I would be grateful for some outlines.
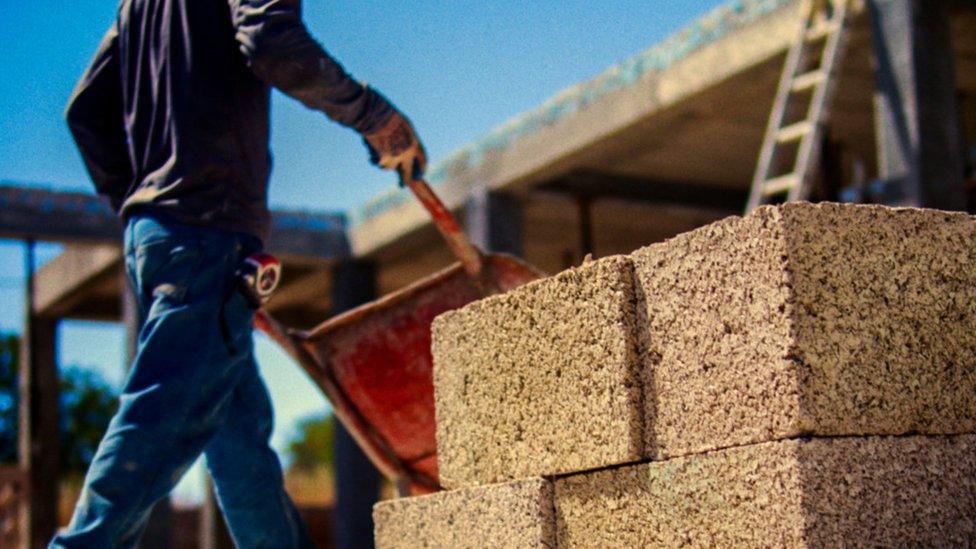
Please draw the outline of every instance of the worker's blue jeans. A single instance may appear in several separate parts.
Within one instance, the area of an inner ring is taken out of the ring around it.
[[[141,321],[136,355],[122,391],[119,410],[113,418],[90,467],[70,527],[52,541],[52,547],[108,548],[133,546],[142,532],[153,504],[167,495],[202,451],[214,481],[217,496],[237,547],[310,547],[305,526],[283,488],[281,465],[268,443],[273,423],[270,399],[253,357],[252,327],[253,311],[235,286],[235,272],[244,257],[261,247],[254,237],[182,224],[158,214],[132,216],[125,229],[125,257],[127,274],[134,290]]]

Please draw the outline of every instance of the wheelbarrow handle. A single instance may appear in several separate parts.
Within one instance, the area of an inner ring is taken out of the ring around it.
[[[470,240],[464,232],[456,219],[430,187],[427,182],[422,179],[409,179],[406,184],[430,214],[436,227],[446,241],[448,246],[462,265],[466,273],[472,278],[481,279],[483,267],[483,254]]]

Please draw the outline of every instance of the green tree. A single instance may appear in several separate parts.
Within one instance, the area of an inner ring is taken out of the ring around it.
[[[62,473],[69,476],[83,475],[94,457],[95,452],[111,418],[117,409],[117,400],[112,388],[99,373],[90,369],[74,366],[62,370],[60,376],[61,397],[60,402],[60,461]]]
[[[316,415],[301,419],[297,426],[297,432],[288,445],[288,450],[292,458],[291,468],[307,472],[311,472],[320,467],[326,467],[331,468],[334,462],[333,444],[334,438],[334,421],[331,415]]]
[[[60,457],[62,474],[69,477],[83,475],[92,459],[98,444],[117,406],[112,388],[98,373],[88,368],[70,366],[60,370]],[[0,334],[0,463],[13,463],[17,461],[18,406],[19,337],[12,334]]]

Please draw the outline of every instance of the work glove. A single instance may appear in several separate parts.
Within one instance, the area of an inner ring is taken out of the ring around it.
[[[404,186],[408,181],[422,178],[427,166],[426,152],[409,120],[399,112],[395,112],[388,122],[376,131],[363,135],[364,142],[369,150],[371,163],[384,169],[397,171],[400,179],[400,186]]]

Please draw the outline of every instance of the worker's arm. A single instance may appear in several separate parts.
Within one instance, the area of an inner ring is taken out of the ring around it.
[[[354,80],[310,35],[301,18],[301,0],[228,0],[232,10],[236,36],[253,72],[264,81],[298,100],[308,107],[323,112],[336,121],[360,132],[370,148],[375,163],[387,169],[397,169],[403,174],[417,167],[422,171],[426,163],[424,151],[409,121],[376,91]]]
[[[124,113],[117,45],[117,30],[114,23],[102,40],[91,64],[82,76],[70,98],[65,114],[70,130],[79,149],[84,162],[99,194],[107,196],[116,210],[120,207],[133,177],[125,140]]]
[[[237,40],[253,72],[264,81],[298,100],[308,107],[323,112],[336,121],[365,134],[376,130],[388,121],[395,110],[379,93],[356,81],[312,38],[301,19],[301,0],[229,0],[233,14]]]

